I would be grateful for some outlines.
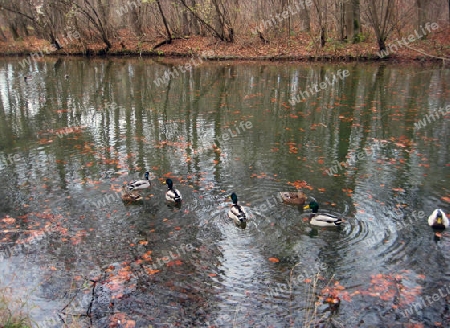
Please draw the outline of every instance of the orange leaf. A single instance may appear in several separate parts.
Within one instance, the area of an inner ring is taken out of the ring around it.
[[[449,203],[450,203],[450,197],[448,196],[442,196],[441,199]]]
[[[170,267],[175,265],[180,266],[184,263],[183,262],[179,260],[173,260],[175,261],[168,262],[167,265],[168,266]]]
[[[278,260],[280,259],[271,257],[270,259],[269,257],[269,261],[273,263],[276,263],[280,261]]]
[[[153,275],[161,271],[159,270],[155,270],[148,268],[146,268],[146,272],[151,275]]]

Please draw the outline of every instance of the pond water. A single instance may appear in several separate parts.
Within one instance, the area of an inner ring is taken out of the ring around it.
[[[46,58],[28,65],[20,59],[0,59],[0,160],[1,290],[41,327],[61,327],[64,322],[84,327],[395,327],[450,326],[450,233],[435,233],[426,222],[435,207],[450,214],[450,189],[447,182],[450,173],[449,130],[450,69],[425,65],[345,63],[341,64],[203,62],[186,72],[183,60],[125,59],[68,59]],[[342,214],[345,222],[339,227],[311,227],[302,206],[283,205],[278,196],[279,191],[297,191],[297,187],[320,204],[320,211]],[[149,170],[152,186],[143,204],[124,204],[120,197],[122,184],[141,177]],[[230,193],[235,192],[250,217],[244,230],[236,226],[227,216]],[[162,183],[169,176],[184,197],[180,208],[165,204],[166,186]],[[338,310],[323,301],[340,298]]]

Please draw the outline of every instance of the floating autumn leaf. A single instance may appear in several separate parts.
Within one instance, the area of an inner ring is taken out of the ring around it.
[[[307,181],[301,180],[297,180],[293,182],[287,182],[288,184],[292,185],[297,189],[301,189],[303,188],[311,190],[315,189],[306,182]]]
[[[277,258],[272,257],[268,259],[270,262],[275,263],[279,262],[279,259]]]
[[[151,261],[152,259],[151,257],[152,251],[150,250],[148,251],[142,255],[142,259],[146,261]]]
[[[160,270],[156,270],[149,268],[145,268],[145,270],[149,275],[153,275],[159,272],[160,272]]]
[[[450,203],[450,196],[442,196],[441,199],[446,202]]]
[[[175,261],[171,261],[167,263],[168,268],[169,267],[174,266],[180,266],[184,263],[180,260],[173,260]]]
[[[53,142],[53,140],[51,139],[40,139],[39,142],[39,144],[48,144]]]
[[[2,221],[8,224],[14,224],[16,221],[17,220],[7,215],[6,217],[2,219]]]

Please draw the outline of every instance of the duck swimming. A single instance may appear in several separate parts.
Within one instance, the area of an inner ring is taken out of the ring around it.
[[[230,197],[232,200],[233,204],[231,208],[229,209],[228,214],[229,218],[233,219],[233,220],[237,225],[244,224],[246,223],[247,219],[246,215],[247,215],[243,207],[237,204],[238,200],[237,195],[233,192]]]
[[[173,188],[173,181],[170,179],[166,179],[165,184],[167,184],[168,188],[167,192],[166,193],[166,200],[172,202],[176,203],[180,203],[182,200],[182,196],[179,190]]]
[[[437,229],[442,229],[440,230],[446,229],[449,225],[449,220],[444,212],[440,209],[435,209],[428,219],[428,223],[432,228]]]
[[[320,215],[318,212],[319,208],[319,204],[314,200],[309,203],[309,205],[304,206],[304,209],[311,209],[312,211],[311,215],[310,216],[310,223],[311,225],[322,226],[337,226],[341,224],[343,222],[341,218],[336,217],[329,214],[321,213]]]
[[[136,180],[131,182],[126,185],[126,189],[128,192],[128,193],[135,190],[141,190],[145,189],[150,188],[151,185],[149,179],[149,172],[145,172],[145,180]]]

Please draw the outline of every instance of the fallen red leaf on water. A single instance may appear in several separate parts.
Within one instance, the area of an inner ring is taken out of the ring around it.
[[[159,270],[155,270],[148,268],[145,269],[146,271],[149,275],[153,275],[161,271]]]
[[[178,260],[173,260],[175,261],[168,262],[167,265],[169,267],[177,265],[175,266],[180,266],[184,263],[182,261]]]
[[[152,251],[150,250],[148,251],[142,255],[142,259],[146,261],[151,261],[152,259],[151,257]]]
[[[318,188],[318,191],[320,192],[324,192],[327,190],[324,188]]]
[[[288,184],[293,185],[296,189],[300,189],[304,188],[306,189],[313,190],[314,188],[309,185],[306,181],[302,180],[297,180],[293,182],[288,182]]]
[[[279,262],[279,260],[280,259],[276,258],[271,257],[270,259],[269,257],[269,261],[275,263]]]
[[[450,197],[448,196],[442,196],[441,199],[445,201],[450,203]]]
[[[214,277],[218,275],[215,273],[210,273],[209,275],[210,277]]]
[[[16,220],[13,218],[9,216],[7,216],[3,219],[3,223],[4,222],[8,224],[12,224],[15,223]]]

